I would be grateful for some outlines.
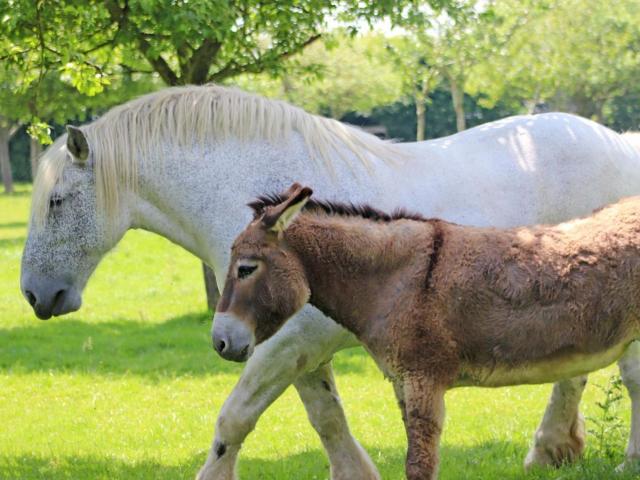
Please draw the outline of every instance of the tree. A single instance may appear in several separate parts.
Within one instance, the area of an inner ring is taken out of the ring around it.
[[[0,172],[3,181],[4,193],[10,194],[14,191],[9,152],[9,142],[18,129],[20,125],[12,122],[6,118],[0,117]]]
[[[433,38],[421,28],[414,28],[413,32],[390,39],[387,45],[387,52],[392,62],[401,74],[405,93],[411,96],[415,103],[416,111],[416,140],[421,141],[425,139],[426,119],[426,109],[430,101],[430,96],[441,80],[440,71]]]
[[[401,97],[401,79],[396,69],[385,58],[385,38],[378,34],[350,35],[340,30],[329,35],[327,40],[315,43],[283,63],[283,73],[277,77],[268,74],[242,75],[233,82],[245,89],[255,91],[265,95],[284,99],[309,111],[340,119],[348,112],[369,113],[374,107],[394,102]],[[301,70],[314,74],[303,76],[297,73]]]
[[[5,39],[1,44],[0,57],[13,63],[27,73],[22,81],[27,84],[35,83],[42,70],[54,69],[70,76],[78,90],[85,93],[101,91],[118,68],[134,71],[156,72],[167,85],[200,84],[214,81],[218,82],[245,73],[281,73],[283,61],[318,39],[324,33],[326,20],[330,15],[352,20],[366,16],[369,21],[387,15],[398,20],[410,16],[416,1],[379,2],[375,1],[290,0],[268,1],[246,0],[238,2],[215,0],[192,2],[184,0],[104,0],[59,0],[54,4],[38,0],[0,0],[0,11],[7,12],[0,29]],[[440,7],[447,6],[447,1],[431,0]]]
[[[34,177],[41,146],[50,142],[48,125],[40,120],[62,124],[71,119],[81,121],[92,113],[96,113],[133,96],[150,90],[154,83],[152,77],[135,78],[131,75],[115,78],[100,96],[90,96],[81,94],[76,90],[67,76],[58,77],[51,72],[46,72],[38,81],[38,88],[23,90],[15,87],[14,81],[21,71],[4,65],[0,65],[0,164],[6,193],[12,193],[12,179],[9,155],[9,142],[22,126],[30,123],[35,116],[33,112],[37,112],[38,123],[31,137],[31,178]]]
[[[285,60],[321,37],[327,16],[340,14],[347,19],[366,18],[370,20],[388,15],[396,22],[419,16],[416,6],[419,2],[412,0],[381,2],[374,0],[354,0],[337,2],[332,0],[285,0],[271,1],[245,0],[237,2],[218,0],[191,2],[184,0],[59,0],[54,4],[40,0],[0,0],[0,11],[5,15],[0,25],[0,57],[21,69],[24,88],[37,83],[46,71],[53,70],[68,75],[73,85],[82,93],[91,94],[100,93],[110,82],[112,77],[123,71],[157,73],[167,85],[198,84],[224,80],[240,74],[264,72],[279,73]],[[31,132],[44,137],[46,128],[34,112]],[[447,7],[454,0],[430,0],[438,8]],[[209,297],[209,306],[215,305],[217,299]]]
[[[499,100],[527,105],[530,111],[542,104],[550,108],[573,112],[600,121],[604,121],[616,98],[633,93],[640,73],[640,8],[636,0],[624,0],[612,3],[604,3],[593,0],[530,0],[525,9],[517,0],[500,0],[495,2],[494,9],[501,18],[510,19],[526,13],[530,20],[514,33],[490,64],[484,63],[474,70],[471,90],[485,93],[487,106]]]
[[[454,17],[448,16],[442,16],[437,23],[436,35],[437,53],[439,58],[440,72],[447,80],[449,86],[455,114],[457,131],[466,130],[466,122],[464,106],[464,96],[470,68],[488,53],[482,51],[482,45],[478,40],[478,34],[487,28],[491,28],[490,22],[495,18],[490,15],[490,5],[482,7],[474,0],[465,5],[465,9],[458,11]],[[489,22],[481,21],[489,18]],[[486,9],[480,12],[481,8]]]
[[[18,131],[24,120],[24,104],[19,97],[15,95],[8,83],[8,79],[12,77],[13,72],[9,69],[0,65],[0,175],[2,176],[4,191],[5,194],[10,194],[14,191],[9,149],[9,143],[12,138]]]
[[[450,91],[458,131],[466,129],[466,120],[464,106],[464,98],[471,69],[476,64],[491,57],[501,44],[493,37],[492,42],[484,41],[487,34],[496,28],[500,19],[494,13],[491,2],[481,2],[477,0],[464,0],[456,3],[456,7],[439,14],[432,12],[427,16],[407,21],[402,24],[402,34],[389,38],[388,51],[391,60],[402,74],[405,86],[404,92],[413,99],[416,109],[416,139],[421,140],[425,139],[426,119],[426,110],[431,101],[432,93],[445,79]]]

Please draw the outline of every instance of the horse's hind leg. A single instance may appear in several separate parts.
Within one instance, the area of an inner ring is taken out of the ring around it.
[[[380,478],[374,465],[364,450],[351,434],[343,411],[335,384],[330,363],[321,366],[315,371],[302,376],[296,381],[295,386],[305,406],[310,422],[318,433],[330,459],[331,469],[331,478],[335,480],[347,480],[356,479],[376,480]]]
[[[558,466],[563,463],[575,461],[583,453],[585,434],[583,417],[579,411],[579,404],[587,379],[586,375],[561,381],[554,384],[552,393],[543,418],[534,436],[534,442],[525,459],[525,468],[529,468],[535,465],[553,465]]]
[[[640,464],[640,342],[636,341],[629,346],[624,354],[620,359],[618,363],[622,380],[630,395],[632,411],[631,416],[631,428],[629,440],[626,452],[626,458],[624,463],[617,468],[622,469],[632,465],[637,468]]]

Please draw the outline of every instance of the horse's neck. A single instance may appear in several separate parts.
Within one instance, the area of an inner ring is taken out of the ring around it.
[[[167,148],[165,158],[147,162],[141,166],[139,196],[135,203],[134,226],[155,232],[182,246],[212,266],[218,276],[222,276],[227,267],[230,247],[234,239],[251,218],[250,210],[245,205],[258,195],[282,191],[295,181],[310,185],[321,195],[329,198],[346,197],[350,190],[355,201],[366,201],[380,193],[381,188],[372,188],[373,182],[362,166],[356,163],[350,168],[340,159],[335,160],[334,173],[311,157],[301,137],[294,133],[287,141],[277,145],[264,141],[227,141],[201,149],[196,148],[175,150]]]
[[[381,317],[380,312],[390,306],[386,304],[399,296],[390,293],[408,291],[408,286],[420,275],[417,271],[427,267],[433,232],[432,225],[426,222],[403,220],[387,223],[375,222],[358,218],[319,215],[308,213],[302,215],[285,233],[286,242],[296,253],[303,263],[311,291],[310,303],[361,338],[366,338],[372,327],[371,319]]]

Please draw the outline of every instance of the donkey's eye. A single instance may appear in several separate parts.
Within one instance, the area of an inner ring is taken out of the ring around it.
[[[60,195],[56,195],[50,198],[49,206],[52,210],[52,208],[60,207],[63,201],[63,197],[59,196]]]
[[[240,280],[249,276],[254,272],[256,271],[257,267],[256,265],[240,265],[238,268],[237,275]]]

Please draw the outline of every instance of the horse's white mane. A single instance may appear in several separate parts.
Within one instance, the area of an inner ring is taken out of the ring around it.
[[[283,101],[272,100],[234,88],[206,85],[167,88],[141,97],[116,107],[82,129],[88,141],[92,161],[94,165],[98,208],[102,208],[108,218],[117,214],[120,192],[137,187],[137,161],[155,157],[150,154],[169,139],[178,147],[204,143],[214,137],[218,140],[234,137],[242,139],[263,138],[270,141],[284,140],[293,131],[299,132],[308,146],[312,157],[333,172],[332,163],[338,158],[349,163],[354,157],[369,168],[371,157],[376,157],[389,163],[403,156],[397,146],[340,122],[308,113]],[[54,143],[43,155],[34,186],[32,210],[35,223],[43,226],[48,214],[50,194],[61,176],[68,158],[65,135]]]

